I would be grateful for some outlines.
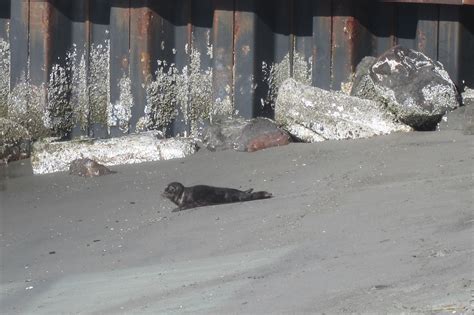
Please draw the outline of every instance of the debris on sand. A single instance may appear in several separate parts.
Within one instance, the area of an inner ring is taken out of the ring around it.
[[[91,159],[87,158],[80,158],[82,159],[77,159],[71,162],[69,169],[69,174],[74,175],[85,177],[93,177],[106,175],[116,173],[115,171],[112,171],[105,166]]]

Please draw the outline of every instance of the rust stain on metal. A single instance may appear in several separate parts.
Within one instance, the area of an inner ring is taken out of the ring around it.
[[[218,36],[220,28],[218,27],[219,23],[226,22],[225,20],[221,20],[219,15],[216,10],[216,12],[214,13],[213,22],[213,26],[214,24],[213,31],[213,36],[214,38],[218,38]]]
[[[354,17],[350,16],[345,19],[344,26],[344,32],[349,40],[352,40],[355,36],[358,25],[358,23],[356,19]]]
[[[187,43],[191,48],[192,42],[193,26],[189,18],[189,21],[187,25]],[[190,49],[189,54],[191,53],[191,50]]]
[[[347,54],[349,55],[350,65],[349,63],[350,71],[350,72],[354,72],[356,66],[355,62],[356,55],[355,57],[356,46],[358,42],[357,37],[357,30],[358,32],[360,26],[359,23],[355,17],[351,16],[352,17],[347,17],[345,22],[344,31],[346,33],[347,37]]]
[[[150,53],[147,51],[142,51],[140,55],[140,62],[142,71],[143,79],[146,80],[151,72],[150,61]]]
[[[41,12],[43,13],[42,15],[41,24],[41,28],[43,32],[47,32],[49,29],[50,20],[52,12],[51,13],[51,8],[45,3],[41,9],[40,7]]]
[[[121,12],[120,13],[116,15],[117,21],[116,25],[121,27],[122,28],[128,29],[130,21],[130,9],[121,9],[117,11]]]
[[[30,6],[30,11],[31,11],[29,15],[30,25],[30,33],[36,33],[40,28],[41,30],[41,22],[43,14],[44,9],[37,4],[35,3],[31,3]]]
[[[48,1],[30,1],[30,15],[29,19],[30,27],[30,45],[40,49],[34,52],[38,57],[38,55],[42,56],[41,65],[39,70],[41,74],[41,80],[46,83],[48,79],[48,70],[51,66],[53,47],[52,35],[53,33],[52,24],[54,12],[54,5]]]
[[[53,5],[48,2],[44,5],[46,6],[42,21],[44,34],[43,33],[44,39],[44,50],[45,48],[44,65],[48,68],[50,68],[52,59],[53,45],[52,39],[53,27],[52,23],[53,19],[54,11]],[[46,77],[48,74],[46,71]],[[44,79],[47,80],[47,77]]]
[[[22,4],[21,11],[21,21],[22,21],[24,25],[28,25],[29,23],[30,7],[28,3],[27,2],[23,2]]]
[[[355,35],[358,25],[357,19],[353,16],[354,12],[354,7],[349,1],[341,0],[333,1],[332,14],[332,28],[331,75],[331,88],[338,90],[341,88],[341,84],[347,81],[354,68],[355,52]]]
[[[85,24],[84,30],[85,34],[85,41],[86,43],[90,43],[91,39],[91,24],[92,24],[89,17],[90,7],[90,1],[85,1],[84,10],[83,14],[86,18],[84,22]],[[90,45],[86,44],[85,47],[86,54],[85,57],[87,61],[89,58]]]
[[[234,18],[236,22],[234,25],[234,41],[240,37],[240,31],[241,25],[241,16],[240,18],[241,13],[239,12],[235,12],[234,14]]]
[[[52,13],[51,12],[52,8],[49,2],[31,2],[30,5],[30,24],[31,26],[30,31],[33,35],[40,33],[47,33],[49,29],[50,19]]]
[[[246,12],[241,12],[237,11],[236,13],[235,11],[235,20],[236,22],[234,26],[234,35],[236,39],[240,38],[242,32],[243,33],[247,33],[251,31],[252,31],[252,27],[253,25],[252,20],[248,18],[245,16]]]
[[[145,8],[143,13],[142,11],[141,18],[139,18],[139,35],[142,37],[148,37],[149,35],[151,19],[153,18],[152,12],[150,10],[146,9]]]

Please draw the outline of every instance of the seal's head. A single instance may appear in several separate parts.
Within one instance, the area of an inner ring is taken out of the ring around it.
[[[181,197],[184,191],[184,187],[181,183],[175,182],[171,182],[166,188],[162,194],[163,197],[167,198],[176,203]]]

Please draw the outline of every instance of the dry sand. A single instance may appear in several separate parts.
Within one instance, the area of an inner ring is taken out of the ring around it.
[[[455,131],[391,135],[363,140],[333,141],[311,144],[297,144],[251,153],[201,151],[188,158],[129,166],[112,167],[118,174],[89,179],[71,176],[65,173],[33,176],[27,161],[0,168],[1,225],[0,230],[1,271],[0,286],[0,314],[33,314],[84,313],[108,314],[131,313],[199,313],[203,314],[250,313],[431,312],[439,313],[469,312],[474,305],[473,296],[473,137]],[[170,181],[181,181],[187,185],[204,184],[270,191],[275,197],[268,200],[200,208],[171,214],[174,206],[159,195]]]

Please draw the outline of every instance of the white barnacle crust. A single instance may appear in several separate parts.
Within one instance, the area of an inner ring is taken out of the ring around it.
[[[273,63],[270,65],[265,62],[262,62],[262,70],[264,81],[268,86],[267,95],[263,101],[263,105],[268,104],[274,106],[278,93],[279,89],[285,80],[291,77],[298,82],[305,84],[311,84],[311,65],[312,67],[311,59],[306,60],[303,56],[296,52],[294,52],[292,61],[289,52],[279,63]]]
[[[53,138],[48,138],[35,142],[33,146],[32,159],[32,165],[34,174],[43,174],[56,172],[67,171],[71,162],[76,159],[81,158],[89,158],[107,166],[123,164],[132,164],[153,161],[180,158],[190,155],[196,152],[196,146],[193,140],[183,138],[161,139],[160,132],[150,131],[142,133],[129,135],[117,138],[105,139],[83,139],[67,141],[57,141]]]
[[[10,47],[9,42],[0,37],[0,117],[6,117],[8,112],[8,106],[7,108],[8,101],[8,97],[10,89]]]
[[[131,88],[131,81],[129,77],[124,75],[119,82],[119,91],[120,93],[118,101],[112,104],[109,104],[108,113],[108,126],[118,126],[124,133],[128,132],[131,115],[131,110],[133,106],[134,102],[132,93]]]
[[[166,61],[158,60],[158,68],[155,73],[154,79],[149,81],[146,85],[146,104],[143,117],[139,120],[141,128],[145,127],[152,130],[162,130],[176,118],[179,110],[183,115],[184,123],[191,125],[191,134],[194,135],[198,132],[198,124],[200,120],[207,119],[212,119],[213,115],[228,114],[232,112],[232,101],[229,95],[222,99],[218,98],[215,100],[212,99],[212,80],[213,72],[211,67],[203,67],[201,61],[201,52],[193,48],[186,46],[185,49],[190,58],[190,63],[179,70],[175,64],[168,65]],[[212,50],[212,46],[209,46],[207,52],[211,59],[213,55],[208,53]]]

